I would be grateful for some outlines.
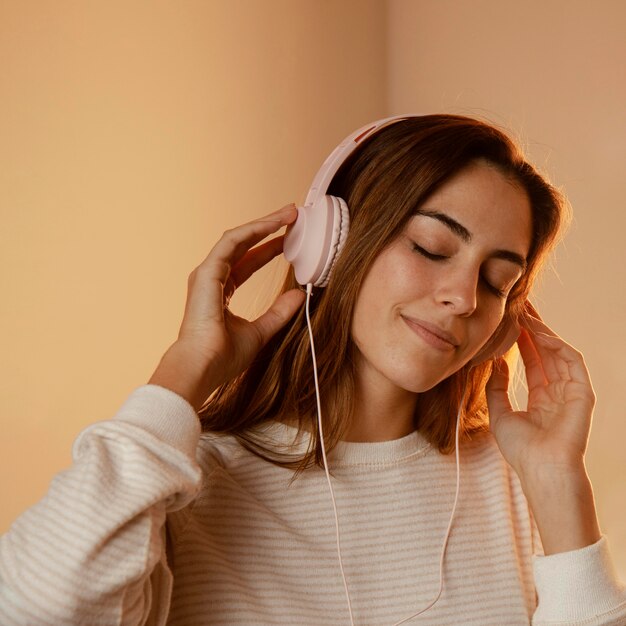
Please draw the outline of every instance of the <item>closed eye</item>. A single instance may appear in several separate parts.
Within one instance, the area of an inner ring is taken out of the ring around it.
[[[413,242],[413,249],[421,255],[430,260],[437,261],[443,261],[449,258],[448,256],[431,253],[414,242]],[[499,298],[506,298],[507,292],[499,289],[490,283],[483,277],[481,275],[481,280],[486,287],[491,293]]]
[[[425,257],[429,259],[438,261],[447,259],[448,257],[444,255],[440,255],[436,254],[430,252],[413,242],[413,247],[415,251],[416,251]]]

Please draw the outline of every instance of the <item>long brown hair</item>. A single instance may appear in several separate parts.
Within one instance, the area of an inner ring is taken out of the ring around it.
[[[326,451],[332,450],[352,422],[355,387],[355,348],[350,335],[351,321],[360,286],[376,256],[398,236],[417,209],[441,185],[467,165],[478,160],[486,161],[525,190],[530,200],[533,235],[527,259],[527,269],[508,296],[500,328],[521,313],[533,281],[555,243],[568,212],[563,196],[527,162],[518,146],[506,134],[485,122],[459,115],[441,114],[404,119],[382,128],[365,140],[345,161],[335,175],[327,193],[345,199],[350,210],[350,231],[326,289],[318,290],[311,300],[311,324],[315,340]],[[303,308],[267,343],[244,373],[216,390],[199,412],[204,432],[231,434],[248,450],[273,463],[301,471],[315,464],[323,468],[321,443],[317,429],[317,411],[313,371],[305,313]],[[460,438],[467,439],[471,434],[489,429],[484,388],[492,370],[492,359],[472,368],[467,365],[428,391],[419,394],[414,419],[415,426],[442,454],[454,451],[454,427],[464,388],[466,392],[462,413]],[[309,448],[304,455],[279,454],[250,430],[268,421],[296,417],[300,431],[311,431]],[[299,287],[291,267],[280,292]]]

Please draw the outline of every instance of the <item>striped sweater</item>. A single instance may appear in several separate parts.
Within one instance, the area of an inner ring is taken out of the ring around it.
[[[73,446],[73,466],[55,476],[44,499],[25,511],[0,539],[0,622],[1,626],[128,625],[166,626],[263,625],[349,626],[350,619],[336,551],[335,522],[324,470],[310,469],[290,484],[292,472],[257,458],[230,437],[201,434],[197,415],[187,401],[168,389],[149,384],[135,388],[113,418],[90,425],[80,433]],[[460,495],[444,561],[444,590],[437,604],[408,624],[499,626],[564,624],[585,626],[626,624],[626,587],[617,579],[604,534],[596,544],[573,551],[544,557],[534,522],[515,473],[502,458],[492,434],[486,432],[460,447],[461,479]],[[426,607],[438,594],[440,554],[456,491],[456,457],[438,454],[417,431],[398,440],[376,443],[340,443],[329,456],[341,532],[342,558],[356,626],[390,626]],[[297,452],[306,449],[305,437],[296,440],[296,429],[274,421],[259,429],[259,435]]]

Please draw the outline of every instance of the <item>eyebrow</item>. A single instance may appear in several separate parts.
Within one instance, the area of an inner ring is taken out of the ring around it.
[[[446,214],[434,210],[420,209],[416,209],[413,214],[429,217],[437,220],[444,224],[450,231],[460,238],[463,242],[468,243],[472,241],[472,234],[467,228]],[[527,262],[524,257],[510,250],[498,249],[491,256],[508,261],[520,266],[524,272],[527,267]]]

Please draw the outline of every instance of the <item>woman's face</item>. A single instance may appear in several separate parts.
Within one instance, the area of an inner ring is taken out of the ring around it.
[[[420,392],[430,389],[466,364],[488,340],[502,319],[508,293],[522,274],[532,237],[532,215],[526,192],[491,165],[478,161],[469,165],[441,186],[409,221],[400,236],[378,255],[367,274],[357,298],[352,325],[352,338],[358,350],[358,366],[362,380],[368,384],[391,385],[407,391]]]

